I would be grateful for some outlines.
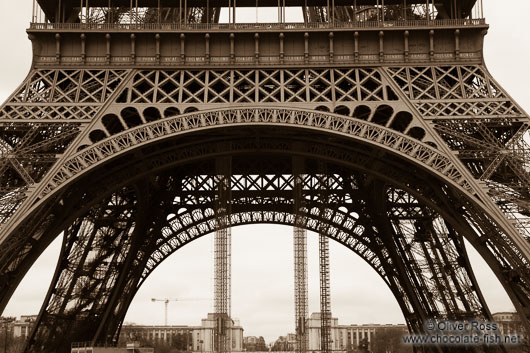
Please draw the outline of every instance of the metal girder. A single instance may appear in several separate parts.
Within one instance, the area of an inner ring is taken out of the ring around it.
[[[231,192],[232,188],[231,183],[232,178],[231,157],[225,157],[223,158],[217,158],[215,166],[218,180],[215,184],[216,186],[215,209],[214,209],[216,224],[215,229],[217,229],[214,236],[214,297],[215,323],[215,333],[214,352],[223,353],[231,352],[232,348],[231,327],[232,327],[231,310],[231,230],[229,224],[229,220],[231,212]]]
[[[47,296],[46,305],[42,311],[25,351],[30,352],[34,350],[49,351],[49,342],[55,342],[54,350],[63,351],[76,341],[92,341],[101,322],[99,318],[104,312],[113,291],[116,291],[117,278],[128,273],[121,273],[121,266],[130,253],[132,244],[129,239],[137,221],[135,211],[135,193],[129,189],[125,189],[100,202],[100,207],[80,218],[65,232],[62,253],[64,257],[58,268],[50,291]]]
[[[330,290],[330,266],[329,239],[327,236],[326,224],[320,225],[321,230],[319,233],[319,269],[320,291],[320,321],[321,319],[320,350],[324,353],[329,353],[332,349],[332,337],[331,333],[332,327],[331,297]],[[329,193],[331,179],[327,167],[324,163],[319,163],[318,167],[318,171],[321,176],[319,181],[319,185],[315,188],[319,191],[319,197],[321,201],[321,206],[320,211],[322,219],[328,219],[331,215],[330,207],[335,203],[330,202]]]
[[[508,95],[483,67],[469,67],[454,65],[449,67],[390,68],[389,72],[398,85],[406,92],[420,113],[430,117],[430,123],[450,149],[456,152],[463,164],[473,176],[488,185],[487,190],[493,201],[514,224],[525,239],[530,239],[530,233],[527,222],[529,212],[528,203],[530,197],[529,146],[525,138],[528,134],[530,122],[526,114]]]
[[[306,207],[303,196],[304,182],[304,159],[293,157],[292,164],[292,182],[287,178],[289,181],[291,192],[293,194],[294,202],[295,227],[293,229],[293,238],[294,242],[293,246],[294,254],[294,292],[295,320],[296,348],[296,353],[306,353],[308,349],[308,334],[307,330],[308,308],[308,280],[307,257],[307,233],[304,227],[305,221],[303,217],[303,207]]]

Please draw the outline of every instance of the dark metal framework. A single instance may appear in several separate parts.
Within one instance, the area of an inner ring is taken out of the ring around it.
[[[467,258],[464,238],[482,255],[508,293],[525,326],[530,332],[530,155],[526,140],[530,123],[528,116],[491,77],[482,61],[483,20],[457,17],[453,20],[406,21],[383,27],[378,21],[366,26],[352,22],[343,28],[328,22],[321,28],[311,25],[220,28],[218,33],[196,26],[175,33],[173,27],[137,27],[131,35],[125,27],[82,27],[83,23],[33,24],[29,32],[36,51],[31,73],[0,110],[0,308],[4,308],[26,272],[50,242],[64,232],[62,249],[57,269],[26,351],[31,352],[63,352],[72,341],[115,342],[131,300],[149,275],[164,259],[197,237],[243,224],[276,223],[317,232],[350,248],[374,268],[395,295],[411,332],[423,334],[426,319],[492,319]],[[430,346],[424,352],[462,352],[461,348]],[[297,314],[297,334],[307,313],[303,299]],[[492,347],[468,347],[468,352],[495,351]],[[230,171],[218,170],[229,163]]]
[[[329,239],[327,236],[326,225],[322,223],[319,235],[319,269],[320,291],[320,318],[321,322],[320,341],[320,351],[323,353],[329,353],[332,349],[332,343],[331,326],[332,322],[330,284],[330,264]],[[322,175],[320,182],[323,183],[315,186],[320,192],[321,206],[320,212],[324,220],[328,218],[332,215],[327,206],[329,202],[328,191],[330,188],[330,180],[328,177],[328,172],[324,165],[320,164],[318,172]]]
[[[306,353],[308,349],[307,320],[308,318],[308,280],[307,257],[307,234],[304,225],[306,221],[303,218],[303,208],[304,204],[303,199],[303,161],[299,158],[293,158],[293,170],[292,172],[294,185],[293,189],[294,193],[294,203],[295,225],[293,229],[294,248],[294,273],[295,319],[296,353]]]
[[[33,19],[37,18],[40,11],[50,22],[65,23],[72,23],[77,21],[87,23],[127,23],[134,24],[157,23],[177,23],[181,25],[218,22],[221,8],[228,9],[230,25],[237,23],[236,18],[237,9],[241,7],[278,7],[278,22],[286,22],[285,7],[303,7],[304,19],[314,22],[350,22],[392,19],[404,20],[417,18],[446,19],[465,18],[473,15],[473,9],[476,8],[476,13],[482,14],[482,0],[356,0],[262,0],[257,2],[253,0],[181,0],[177,1],[165,0],[34,0]]]
[[[214,300],[215,318],[214,351],[220,353],[231,352],[231,308],[231,229],[229,226],[231,187],[231,158],[219,158],[216,162],[217,180],[217,193],[215,213],[215,219],[217,223],[214,239]]]

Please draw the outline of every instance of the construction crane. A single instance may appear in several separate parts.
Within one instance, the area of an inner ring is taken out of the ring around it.
[[[211,300],[208,298],[200,298],[180,299],[170,299],[166,298],[162,299],[152,298],[151,301],[154,302],[163,302],[165,305],[165,319],[164,323],[166,327],[168,324],[168,306],[169,302],[174,301],[174,302],[179,301],[192,301]]]
[[[164,299],[160,299],[152,298],[151,301],[154,302],[163,302],[165,305],[165,320],[164,322],[166,327],[168,324],[168,305],[170,301],[180,301],[177,299],[170,299],[166,298]]]

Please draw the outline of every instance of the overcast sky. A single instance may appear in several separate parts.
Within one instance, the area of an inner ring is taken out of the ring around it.
[[[269,225],[237,227],[233,229],[232,288],[232,316],[240,319],[246,335],[264,336],[268,342],[294,329],[293,268],[292,229],[284,226]],[[213,236],[209,235],[193,242],[166,260],[150,277],[134,299],[125,321],[141,324],[164,324],[164,304],[151,302],[151,298],[174,298],[187,300],[172,302],[169,306],[169,324],[198,325],[212,307],[211,300],[204,300],[212,295],[212,244]],[[491,27],[486,38],[486,62],[491,73],[526,110],[530,111],[530,91],[527,86],[530,75],[530,41],[525,34],[530,2],[526,0],[484,0],[486,18]],[[343,246],[331,242],[331,277],[332,311],[342,324],[359,323],[405,323],[402,314],[390,291],[370,267],[356,255]],[[8,1],[2,0],[0,4],[0,94],[0,102],[5,100],[22,81],[29,70],[31,57],[30,44],[25,31],[31,16],[31,0]],[[57,240],[40,258],[14,295],[3,315],[15,316],[38,313],[55,267],[60,245]],[[475,270],[487,301],[493,311],[514,310],[496,279],[481,259],[471,250]],[[309,249],[308,255],[309,261],[310,312],[319,311],[317,235],[310,233],[308,237]],[[245,16],[256,17],[252,9]],[[266,21],[265,14],[260,14],[260,21]]]

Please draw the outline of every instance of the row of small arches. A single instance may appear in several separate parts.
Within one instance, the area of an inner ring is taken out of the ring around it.
[[[413,138],[421,141],[425,136],[425,130],[420,127],[409,127],[412,122],[413,118],[411,113],[404,111],[395,112],[391,106],[384,104],[382,104],[373,109],[365,105],[360,105],[352,109],[344,105],[340,105],[336,107],[332,111],[326,106],[318,106],[316,110],[348,116],[363,120],[387,127],[399,132],[404,133]]]
[[[134,107],[127,107],[122,109],[119,116],[113,113],[107,114],[102,117],[102,123],[105,128],[106,132],[99,129],[92,131],[89,136],[91,142],[94,143],[98,142],[106,138],[120,133],[126,130],[134,128],[141,125],[159,120],[163,118],[171,117],[182,114],[192,113],[198,111],[198,109],[194,107],[188,107],[181,112],[179,108],[175,107],[168,107],[162,116],[159,109],[155,107],[148,107],[143,110],[142,114]]]
[[[102,123],[106,131],[99,129],[94,130],[89,134],[89,138],[92,143],[98,142],[106,138],[141,125],[159,120],[163,118],[172,117],[177,115],[191,113],[199,110],[195,107],[188,107],[182,111],[178,108],[173,106],[165,109],[163,115],[157,107],[147,107],[141,113],[134,107],[127,107],[121,110],[119,115],[111,113],[107,114],[102,117]],[[425,130],[417,126],[409,128],[413,118],[411,113],[404,111],[395,112],[393,108],[384,104],[373,109],[365,105],[360,105],[352,109],[344,105],[340,105],[334,108],[333,113],[348,116],[367,121],[390,128],[396,131],[406,134],[414,139],[421,140],[425,137]],[[327,112],[331,112],[327,106],[318,106],[315,110]],[[84,145],[79,149],[82,149],[88,146]]]

